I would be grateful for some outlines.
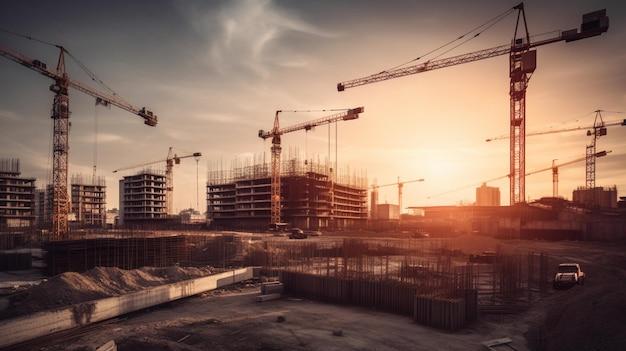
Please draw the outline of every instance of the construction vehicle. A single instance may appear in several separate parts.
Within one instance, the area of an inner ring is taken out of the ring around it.
[[[520,3],[506,12],[511,13],[517,10],[517,23],[511,44],[478,51],[442,59],[429,60],[421,64],[387,70],[365,77],[343,82],[337,84],[337,90],[341,92],[345,89],[443,68],[503,55],[509,54],[510,103],[510,204],[523,202],[525,198],[525,140],[526,108],[526,91],[529,80],[536,67],[536,47],[563,41],[570,42],[600,35],[608,30],[609,22],[605,9],[583,15],[580,32],[576,29],[566,30],[551,38],[532,41],[527,28],[524,4]],[[520,29],[521,35],[518,39],[518,29]],[[524,33],[520,28],[522,24],[524,28]],[[478,36],[479,32],[473,37]]]
[[[68,192],[68,168],[70,116],[68,87],[70,87],[96,98],[96,104],[101,104],[107,106],[113,105],[143,118],[145,124],[149,126],[157,126],[157,116],[144,108],[139,108],[132,105],[117,95],[103,92],[70,78],[66,70],[65,59],[65,54],[71,55],[63,46],[55,45],[60,52],[56,69],[49,68],[47,64],[39,60],[33,59],[0,44],[0,55],[52,79],[54,83],[49,88],[55,94],[52,107],[53,131],[53,168],[52,172],[53,186],[52,226],[53,239],[62,239],[68,228],[69,197]]]
[[[401,182],[398,176],[398,182],[381,185],[375,185],[377,184],[372,185],[372,217],[375,218],[376,216],[376,209],[378,194],[378,188],[394,185],[398,185],[398,198],[399,216],[399,220],[401,223],[402,213],[402,191],[404,184],[408,183],[419,182],[423,182],[424,180],[423,178],[414,180],[405,181]]]
[[[173,169],[174,165],[179,165],[182,159],[192,157],[196,158],[196,160],[203,155],[199,152],[195,152],[190,154],[179,156],[173,152],[173,148],[169,147],[168,156],[164,159],[153,161],[132,166],[128,166],[117,169],[112,172],[114,173],[125,170],[148,166],[149,165],[166,162],[166,203],[167,211],[166,211],[168,215],[174,215],[173,196]]]
[[[592,141],[586,148],[586,188],[591,189],[595,187],[595,179],[596,157],[596,147],[597,139],[602,136],[607,135],[607,127],[618,126],[626,126],[626,119],[619,121],[604,122],[601,114],[602,110],[596,110],[593,125],[580,126],[560,129],[550,129],[543,131],[539,131],[525,134],[528,136],[532,136],[568,132],[584,130],[587,129],[586,136],[593,136]],[[508,139],[509,135],[502,135],[497,137],[486,139],[487,143],[496,140]]]
[[[283,128],[280,128],[279,113],[284,112],[281,110],[277,110],[275,116],[273,128],[270,131],[258,130],[258,137],[265,139],[272,138],[271,157],[271,176],[270,225],[281,223],[281,198],[280,194],[281,190],[280,162],[281,148],[281,135],[300,130],[304,130],[308,131],[318,126],[340,121],[347,121],[357,119],[360,113],[364,113],[364,107],[357,107],[340,113]],[[331,214],[332,212],[332,203],[331,205]],[[331,199],[332,197],[332,189],[331,191]]]

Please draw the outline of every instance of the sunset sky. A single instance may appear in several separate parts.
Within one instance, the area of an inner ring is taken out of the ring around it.
[[[403,207],[465,204],[475,202],[475,188],[484,181],[501,177],[487,185],[500,187],[502,205],[509,205],[509,140],[484,141],[509,132],[509,84],[507,55],[357,87],[337,93],[337,83],[370,75],[408,63],[417,64],[436,57],[425,55],[447,43],[460,44],[456,39],[515,6],[519,1],[474,0],[418,1],[401,0],[287,1],[256,0],[52,1],[0,1],[0,44],[56,67],[59,49],[45,43],[61,45],[111,89],[136,107],[146,106],[160,117],[156,127],[147,127],[139,117],[118,108],[96,108],[92,96],[70,89],[71,126],[69,175],[91,176],[95,164],[98,176],[107,177],[107,208],[118,208],[118,179],[134,171],[112,173],[118,168],[166,158],[170,146],[179,154],[202,152],[201,160],[185,159],[174,170],[174,203],[176,212],[191,207],[205,211],[206,171],[265,156],[269,160],[271,141],[258,138],[258,129],[270,130],[276,110],[312,110],[318,112],[280,114],[282,127],[333,114],[329,110],[364,106],[365,111],[357,120],[333,124],[330,141],[328,126],[283,135],[283,154],[300,153],[302,159],[326,160],[330,143],[332,162],[337,154],[338,169],[368,177],[368,184],[386,184],[424,178],[425,182],[404,185]],[[537,67],[527,90],[527,133],[592,125],[598,109],[606,123],[626,119],[626,9],[621,0],[534,0],[524,2],[530,35],[557,36],[557,31],[579,28],[583,14],[605,8],[611,21],[607,34],[571,43],[560,42],[537,48]],[[23,177],[35,177],[40,188],[51,180],[52,80],[4,58],[0,60],[0,158],[19,159]],[[529,136],[526,141],[526,172],[583,157],[591,138],[583,131]],[[597,150],[613,150],[607,157],[597,159],[596,186],[617,187],[619,196],[626,196],[626,127],[614,126],[597,142]],[[439,58],[453,56],[510,43],[516,26],[516,11],[476,37]],[[559,195],[571,199],[573,189],[585,186],[585,161],[559,168]],[[526,197],[528,201],[552,195],[552,176],[549,170],[526,177]],[[66,56],[66,66],[71,78],[101,90],[105,89],[83,72],[78,62]],[[380,188],[379,202],[397,204],[397,186]],[[29,40],[7,32],[18,33],[38,40]]]

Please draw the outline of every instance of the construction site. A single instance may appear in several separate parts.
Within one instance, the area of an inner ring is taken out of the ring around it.
[[[331,166],[297,158],[288,158],[280,162],[281,179],[280,192],[282,200],[280,219],[272,223],[288,223],[292,226],[309,230],[363,229],[367,227],[368,214],[367,191],[367,178],[365,172],[349,174],[350,169],[332,171]],[[236,165],[228,170],[212,170],[208,171],[207,190],[207,201],[208,205],[207,216],[211,228],[232,230],[263,231],[267,229],[271,218],[272,187],[271,164],[259,163],[248,165]]]
[[[116,94],[95,89],[69,77],[65,69],[66,50],[61,46],[56,69],[0,44],[2,56],[53,80],[52,184],[36,190],[35,179],[22,176],[19,159],[0,159],[0,336],[0,350],[358,350],[620,350],[626,348],[625,285],[626,201],[618,199],[617,188],[595,186],[596,159],[612,152],[595,150],[598,137],[606,135],[606,127],[626,125],[626,121],[604,121],[600,109],[588,132],[592,139],[585,156],[537,170],[526,171],[526,136],[572,131],[567,129],[525,133],[526,87],[536,66],[536,47],[553,43],[576,41],[598,36],[608,31],[606,9],[583,15],[580,28],[561,32],[549,39],[535,40],[528,34],[523,3],[508,11],[517,14],[517,30],[510,44],[387,71],[337,84],[337,91],[502,55],[509,55],[510,101],[510,134],[487,140],[510,139],[510,174],[476,185],[476,202],[470,206],[417,206],[403,214],[403,185],[426,181],[422,178],[377,185],[368,178],[368,172],[331,160],[330,125],[360,119],[364,106],[332,110],[334,114],[284,127],[278,116],[288,111],[277,110],[271,130],[258,130],[258,138],[271,141],[269,162],[264,155],[235,160],[226,168],[219,162],[209,164],[202,194],[206,210],[196,222],[175,212],[173,167],[186,158],[199,160],[202,152],[175,153],[171,146],[166,158],[118,168],[113,173],[131,171],[119,179],[119,209],[109,218],[106,180],[100,176],[69,175],[69,87],[96,99],[96,104],[117,107],[141,118],[147,126],[157,126],[156,113],[130,104]],[[294,148],[283,154],[282,135],[306,131],[329,125],[328,157],[304,157]],[[559,168],[582,161],[586,163],[586,185],[574,191],[572,202],[561,197],[558,188]],[[586,272],[585,282],[558,289],[552,283],[559,263],[576,260]],[[526,202],[526,176],[552,170],[553,195]],[[499,189],[486,184],[501,177],[510,179],[509,206],[501,206]],[[383,187],[397,187],[397,205],[381,204],[377,192]]]

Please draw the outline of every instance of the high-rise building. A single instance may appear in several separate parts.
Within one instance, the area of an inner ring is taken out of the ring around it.
[[[106,183],[104,177],[99,177],[90,179],[86,179],[81,175],[74,175],[71,179],[71,203],[70,212],[74,214],[76,224],[82,227],[95,227],[104,228],[106,221]]]
[[[35,217],[35,178],[22,178],[20,170],[19,159],[0,159],[0,230],[6,230],[12,228],[29,227],[34,225]]]
[[[126,176],[119,181],[119,225],[126,225],[139,224],[148,221],[163,220],[167,219],[166,196],[166,177],[164,172],[146,169],[134,175]]]
[[[499,188],[495,187],[490,187],[483,183],[480,187],[476,188],[476,201],[475,206],[500,206],[500,192]]]

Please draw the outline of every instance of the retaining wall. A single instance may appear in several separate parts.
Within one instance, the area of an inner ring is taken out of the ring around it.
[[[53,311],[41,312],[21,317],[0,321],[0,348],[9,346],[58,332],[113,318],[125,314],[160,304],[190,296],[253,278],[253,267],[248,267],[214,275],[154,287],[120,296],[91,301],[73,305]]]

